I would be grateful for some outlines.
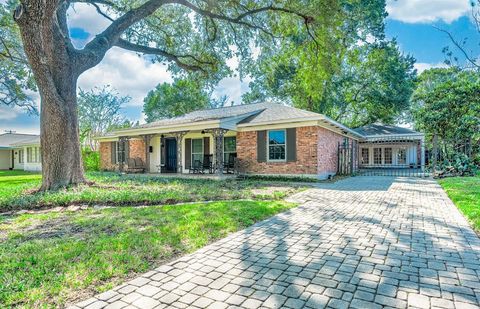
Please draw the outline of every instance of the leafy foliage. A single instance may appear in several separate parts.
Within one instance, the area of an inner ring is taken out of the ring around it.
[[[323,54],[304,52],[301,40],[294,41],[281,53],[270,55],[261,55],[260,66],[255,67],[252,72],[254,80],[250,85],[253,90],[242,98],[247,103],[268,99],[289,102],[297,107],[325,114],[350,126],[358,126],[377,121],[392,123],[408,108],[416,74],[413,65],[415,61],[412,57],[404,55],[400,52],[395,41],[385,41],[384,33],[385,2],[374,1],[343,1],[342,13],[344,19],[337,35],[324,34],[342,43],[327,42],[327,46],[322,45]]]
[[[130,101],[130,97],[122,97],[114,90],[107,86],[100,88],[96,87],[88,92],[80,89],[78,97],[78,112],[80,131],[80,135],[81,141],[92,149],[96,149],[96,143],[93,137],[103,134],[112,129],[121,127],[126,121],[120,112],[123,105],[124,105]]]
[[[82,156],[84,169],[87,171],[100,171],[100,153],[97,151],[95,151],[90,148],[87,147],[82,149]]]
[[[454,68],[448,69],[434,69],[428,70],[422,73],[419,78],[419,82],[412,98],[413,103],[412,110],[416,128],[430,135],[438,135],[439,137],[453,141],[458,141],[472,138],[476,140],[480,139],[480,90],[480,73],[473,71],[464,71]]]
[[[38,113],[36,104],[30,94],[36,90],[36,85],[22,46],[18,27],[14,22],[11,16],[11,10],[14,4],[14,0],[7,3],[0,3],[0,104],[11,106],[18,106],[34,114]]]
[[[154,90],[150,91],[144,101],[144,107],[143,112],[145,113],[147,122],[152,122],[160,119],[178,116],[195,110],[223,106],[227,98],[225,97],[219,100],[212,98],[212,91],[207,89],[202,83],[195,80],[186,78],[187,79],[177,79],[171,84],[167,83],[159,84]]]

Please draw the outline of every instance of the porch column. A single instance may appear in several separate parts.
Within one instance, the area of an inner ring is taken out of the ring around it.
[[[182,131],[178,132],[175,132],[171,134],[175,137],[177,145],[177,173],[182,173],[183,169],[182,162],[182,143],[184,136],[189,132],[187,131]]]
[[[229,131],[227,129],[218,128],[210,130],[214,140],[215,149],[216,173],[221,176],[223,175],[224,164],[223,159],[223,154],[224,144],[223,146],[225,132]]]
[[[422,172],[424,171],[425,167],[425,144],[424,137],[422,137],[421,141],[420,139],[421,147],[421,168]]]
[[[146,167],[145,170],[146,172],[150,172],[150,153],[149,149],[151,140],[153,136],[153,134],[149,134],[147,135],[143,135],[143,139],[145,144],[145,163]]]

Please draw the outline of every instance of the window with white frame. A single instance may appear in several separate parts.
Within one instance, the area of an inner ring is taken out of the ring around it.
[[[27,147],[27,163],[31,163],[33,162],[33,158],[32,156],[33,152],[33,148],[31,147]]]
[[[382,164],[382,148],[374,148],[374,152],[373,154],[374,164]]]
[[[228,162],[229,161],[230,155],[232,155],[236,153],[236,138],[235,136],[232,136],[228,137],[224,137],[224,162]]]
[[[361,151],[361,164],[366,165],[370,164],[369,163],[369,148],[362,148]]]
[[[268,133],[268,161],[286,161],[286,130],[269,130]]]
[[[191,146],[192,152],[192,164],[193,164],[197,161],[199,161],[203,163],[204,148],[203,143],[203,138],[198,138],[200,139],[192,139],[192,148]]]
[[[116,158],[116,163],[126,163],[126,148],[127,142],[116,142],[115,144],[116,150],[115,155],[116,153],[115,160]]]
[[[392,164],[393,162],[392,152],[392,148],[391,147],[388,147],[384,148],[384,164]]]
[[[27,147],[27,163],[39,163],[41,159],[40,152],[40,148],[38,147]]]
[[[24,163],[24,150],[22,149],[21,148],[18,152],[18,162],[20,163]]]
[[[406,164],[406,148],[402,147],[403,148],[399,148],[397,152],[397,164],[401,165],[402,164]]]

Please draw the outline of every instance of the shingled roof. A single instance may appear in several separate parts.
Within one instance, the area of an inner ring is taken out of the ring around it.
[[[11,148],[17,144],[18,143],[25,142],[34,139],[38,139],[38,144],[39,142],[39,136],[37,135],[29,134],[9,133],[3,133],[5,134],[0,134],[0,148]]]
[[[361,127],[353,129],[356,132],[362,135],[367,136],[387,135],[402,134],[402,135],[407,134],[422,134],[418,132],[407,128],[389,125],[373,124],[370,125],[368,125]]]
[[[225,118],[238,117],[245,115],[246,118],[239,123],[257,123],[282,120],[295,119],[305,117],[311,117],[320,116],[320,114],[302,110],[276,103],[265,102],[261,103],[229,106],[218,108],[194,111],[181,116],[162,120],[138,126],[134,128],[147,128],[165,126],[175,124],[191,123],[203,121],[225,119]]]

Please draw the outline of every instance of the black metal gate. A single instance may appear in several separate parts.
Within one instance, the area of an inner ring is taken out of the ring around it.
[[[427,159],[424,152],[425,150],[422,137],[383,137],[379,138],[372,138],[359,142],[344,142],[338,144],[338,154],[337,175],[390,176],[421,177],[426,177],[430,176],[429,168],[424,164]]]
[[[345,141],[338,144],[338,154],[337,175],[354,175],[358,167],[357,155],[358,145],[356,141],[347,142],[349,141]]]

